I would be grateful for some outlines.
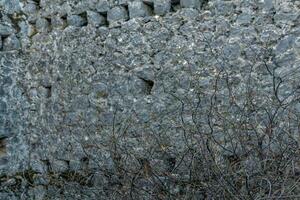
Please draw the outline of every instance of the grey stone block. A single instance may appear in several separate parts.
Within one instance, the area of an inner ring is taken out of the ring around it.
[[[223,49],[223,52],[227,59],[228,58],[230,60],[234,60],[238,58],[239,57],[241,53],[241,49],[238,43],[228,43],[230,44],[226,44]]]
[[[49,23],[47,19],[43,18],[38,18],[36,22],[36,28],[38,32],[45,32],[49,31]]]
[[[69,163],[70,170],[76,171],[81,170],[81,162],[77,160],[70,160]]]
[[[227,16],[231,14],[232,13],[234,9],[234,5],[232,1],[218,1],[218,2],[215,6],[215,12],[219,14],[217,15],[223,15]]]
[[[18,21],[19,32],[20,33],[18,33],[20,37],[25,38],[31,35],[30,33],[33,31],[32,28],[33,26],[28,23],[29,22],[24,21],[20,21],[19,23]]]
[[[62,160],[53,160],[51,163],[51,167],[54,172],[64,172],[68,170],[69,168],[67,162]]]
[[[4,10],[4,11],[9,14],[12,14],[17,13],[21,11],[20,1],[18,0],[4,0],[0,1],[0,6],[2,2]]]
[[[204,0],[180,0],[180,3],[181,7],[186,8],[196,8],[196,9],[201,7],[202,1]]]
[[[121,5],[124,6],[129,4],[127,3],[131,1],[129,0],[118,0],[118,5]]]
[[[67,26],[67,22],[66,21],[63,17],[55,15],[56,16],[52,16],[51,19],[51,24],[52,28],[56,28],[61,29]]]
[[[278,55],[282,54],[286,52],[291,48],[292,48],[292,47],[295,42],[295,38],[296,40],[295,36],[291,35],[289,37],[289,35],[284,37],[283,38],[278,41],[277,40],[277,44],[275,50],[275,51]]]
[[[268,11],[274,8],[274,4],[273,0],[264,0],[262,4],[262,8],[267,11]]]
[[[96,172],[93,176],[93,179],[92,180],[94,185],[99,186],[103,186],[103,185],[108,183],[107,178],[102,174],[97,172],[97,174]]]
[[[1,156],[0,159],[0,170],[5,168],[5,165],[7,165],[9,161],[8,162],[8,157],[4,156]]]
[[[48,76],[44,76],[41,80],[41,84],[42,86],[47,88],[51,87],[52,83],[51,85],[51,80]]]
[[[0,139],[3,139],[11,137],[13,134],[13,133],[10,129],[2,128],[0,130]]]
[[[106,23],[106,18],[100,14],[96,12],[90,11],[89,12],[88,10],[87,15],[88,24],[91,24],[93,26],[98,27],[102,25],[105,25]]]
[[[95,9],[95,5],[100,1],[98,0],[86,0],[85,3],[88,7],[88,10],[94,10]]]
[[[18,198],[14,195],[10,193],[6,192],[1,192],[0,195],[0,199],[6,199],[13,200],[17,200]]]
[[[47,88],[40,86],[39,88],[38,86],[38,91],[39,97],[47,98],[51,97],[51,90],[48,88]]]
[[[21,48],[21,45],[19,39],[15,36],[17,35],[10,35],[10,36],[4,39],[3,42],[3,49],[4,51],[17,50]]]
[[[237,17],[237,23],[240,25],[249,25],[251,23],[253,16],[247,13],[243,13]]]
[[[97,12],[101,13],[102,14],[106,13],[110,10],[110,6],[108,1],[106,0],[101,0],[96,4],[96,8]]]
[[[115,7],[109,10],[107,14],[107,19],[109,23],[118,22],[123,22],[127,20],[128,20],[129,16],[128,18],[128,12],[125,7],[120,6],[116,6],[118,7]]]
[[[83,17],[78,15],[71,15],[67,17],[67,24],[71,26],[74,26],[79,27],[83,26],[87,24],[87,20]]]
[[[133,1],[135,2],[130,2],[128,7],[129,9],[129,14],[130,18],[140,17],[144,17],[152,15],[152,11],[151,7],[142,2],[138,1]]]
[[[15,29],[10,26],[9,26],[5,24],[0,24],[0,36],[8,36],[16,32]]]
[[[36,174],[34,181],[34,184],[39,185],[48,185],[50,181],[49,179],[50,178],[46,176],[48,175]]]
[[[11,76],[5,76],[1,79],[3,80],[1,81],[4,86],[9,85],[10,85],[14,82],[13,81]]]
[[[94,85],[93,88],[93,94],[96,96],[94,97],[101,98],[107,98],[108,94],[108,90],[106,85],[102,83],[98,83]]]
[[[30,166],[32,169],[33,170],[40,173],[46,173],[47,171],[47,166],[41,161],[37,159],[31,159]]]
[[[35,3],[34,2],[30,2],[26,4],[22,9],[22,10],[24,13],[32,15],[33,14],[37,13],[37,7]]]
[[[170,12],[171,6],[171,1],[169,0],[156,0],[154,3],[154,13],[158,15],[163,15],[169,12]]]
[[[33,191],[34,198],[37,200],[41,200],[45,199],[46,194],[46,190],[44,186],[39,186],[41,185],[37,186],[36,186],[32,189]]]
[[[145,80],[153,80],[155,79],[154,70],[153,71],[154,67],[150,65],[151,66],[144,66],[140,68],[137,68],[134,70],[136,74],[139,78],[141,78]]]

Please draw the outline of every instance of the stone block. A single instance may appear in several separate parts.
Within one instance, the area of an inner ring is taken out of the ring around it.
[[[25,21],[21,21],[19,22],[18,23],[19,31],[18,35],[22,38],[26,38],[32,36],[34,33],[35,35],[35,32],[36,28],[31,24]]]
[[[254,17],[250,14],[246,13],[243,13],[237,17],[237,24],[242,25],[249,25],[251,22],[253,18]]]
[[[294,42],[295,44],[295,38],[296,40],[295,36],[291,35],[288,35],[286,36],[281,39],[277,41],[277,44],[275,48],[275,52],[279,55],[280,55],[287,52],[291,47],[292,49]]]
[[[16,32],[15,29],[8,25],[4,24],[0,24],[0,36],[8,36]]]
[[[142,17],[151,16],[152,14],[152,8],[144,3],[139,1],[133,1],[135,2],[130,2],[128,7],[129,11],[129,14],[130,18]]]
[[[116,6],[118,7],[115,7],[109,10],[107,14],[107,19],[110,24],[116,22],[123,22],[127,20],[128,20],[129,16],[128,18],[128,12],[126,8],[121,6]]]
[[[71,171],[76,171],[81,170],[81,162],[77,160],[70,160],[69,162],[69,166]]]
[[[37,200],[41,200],[45,199],[46,193],[47,192],[44,186],[39,186],[41,185],[37,186],[35,186],[32,190],[34,191],[32,191],[34,195],[34,198]]]
[[[128,4],[129,1],[130,3],[130,0],[118,0],[118,5],[127,6]]]
[[[110,10],[110,6],[108,1],[106,0],[101,0],[96,4],[96,8],[97,12],[101,13],[102,14],[106,13]]]
[[[0,6],[2,3],[2,10],[4,9],[5,12],[9,14],[19,13],[21,11],[21,7],[20,4],[21,6],[20,0],[4,0],[0,1]]]
[[[266,11],[269,11],[273,9],[274,8],[274,4],[273,0],[263,0],[265,1],[260,1],[262,2],[261,5],[262,9]]]
[[[71,26],[74,26],[79,27],[83,26],[87,24],[87,20],[83,17],[79,15],[69,15],[67,18],[67,24]]]
[[[169,12],[170,12],[171,6],[171,1],[169,0],[156,0],[154,3],[154,13],[157,15],[163,15]]]
[[[43,18],[38,18],[36,22],[36,28],[38,32],[45,32],[49,31],[49,24],[50,24],[47,19]]]
[[[6,51],[17,50],[21,48],[21,44],[19,40],[16,36],[17,35],[12,34],[14,35],[11,35],[3,40],[3,51]]]
[[[12,129],[6,128],[2,127],[4,128],[0,128],[0,139],[3,139],[11,137],[13,134],[14,133],[10,130]]]
[[[234,3],[231,1],[218,1],[215,5],[215,11],[218,15],[222,15],[227,16],[231,14],[234,10]]]
[[[63,18],[63,17],[56,15],[55,15],[51,17],[51,22],[52,28],[57,29],[62,29],[66,27],[67,25],[66,19]]]
[[[38,10],[36,4],[34,2],[30,2],[26,4],[25,5],[22,9],[22,11],[26,14],[31,15],[37,13]]]
[[[202,1],[203,0],[180,0],[180,3],[181,7],[186,8],[196,8],[196,9],[201,7]]]
[[[30,164],[31,169],[39,173],[46,173],[47,171],[47,167],[41,160],[37,159],[31,159]],[[33,156],[32,154],[31,156]]]
[[[90,11],[87,12],[87,16],[88,24],[89,24],[95,27],[99,27],[99,26],[107,24],[106,23],[106,18],[102,15],[96,12]]]
[[[62,160],[53,160],[51,163],[51,167],[54,172],[64,172],[68,170],[69,168],[67,162]]]

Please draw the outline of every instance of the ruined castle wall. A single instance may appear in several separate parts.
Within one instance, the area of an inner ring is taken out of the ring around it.
[[[288,165],[293,172],[299,170],[297,150],[300,112],[299,95],[300,61],[300,5],[298,1],[286,0],[179,0],[147,0],[143,1],[127,0],[112,1],[104,0],[38,0],[0,0],[0,166],[1,182],[0,199],[35,199],[109,199],[182,199],[190,194],[196,199],[215,198],[226,199],[220,191],[231,183],[236,186],[228,190],[228,199],[233,192],[245,199],[259,195],[268,195],[255,192],[259,177],[256,172],[264,167],[264,161],[282,154],[282,161]],[[236,158],[246,175],[223,176],[219,174],[234,173],[224,166]],[[240,178],[251,177],[254,181],[243,187],[238,187]],[[279,183],[274,180],[274,187],[280,187]],[[208,174],[211,178],[219,175],[221,179],[207,178]],[[273,169],[264,168],[263,172]],[[213,169],[219,173],[212,174]]]

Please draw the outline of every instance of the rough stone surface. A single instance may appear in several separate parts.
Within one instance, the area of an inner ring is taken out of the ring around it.
[[[61,16],[55,15],[56,16],[52,16],[51,19],[51,27],[55,29],[62,29],[66,27],[67,25],[67,21],[62,18]]]
[[[94,5],[96,9],[99,13],[107,13],[109,11],[110,7],[110,5],[108,1],[106,0],[101,0],[95,5],[94,3]]]
[[[0,24],[0,36],[7,36],[11,34],[15,33],[15,31],[11,26],[4,24]]]
[[[300,170],[299,144],[300,94],[300,28],[299,24],[300,2],[291,0],[236,0],[232,1],[214,0],[205,1],[195,0],[147,0],[143,1],[129,0],[70,0],[66,1],[58,0],[0,0],[0,199],[195,199],[280,199],[297,198],[300,192],[298,181]]]
[[[116,6],[118,7],[115,7],[109,10],[107,14],[107,19],[110,24],[112,24],[118,22],[123,22],[127,20],[129,18],[128,13],[128,12],[125,7],[120,6]]]
[[[180,0],[180,4],[182,7],[189,8],[200,8],[201,5],[203,0]]]
[[[88,11],[87,14],[88,23],[95,27],[100,27],[98,26],[104,25],[106,24],[106,20],[105,17],[100,14],[96,12],[90,11]]]
[[[140,1],[134,1],[128,4],[130,5],[128,6],[129,10],[129,16],[130,18],[143,17],[150,16],[152,14],[152,10],[149,6],[144,3]]]
[[[36,27],[37,31],[41,32],[45,32],[49,31],[49,23],[47,19],[43,18],[38,18],[36,21]]]
[[[154,13],[158,15],[163,15],[168,13],[169,11],[170,13],[171,7],[171,0],[156,0],[158,1],[154,1]]]
[[[19,40],[16,36],[17,35],[11,35],[9,36],[3,40],[3,47],[2,47],[4,51],[6,51],[17,50],[21,48],[21,44]]]
[[[20,1],[18,0],[1,0],[0,5],[5,12],[9,14],[11,14],[18,13],[21,9]]]
[[[87,21],[84,17],[77,15],[71,15],[67,17],[67,21],[68,25],[73,26],[80,27],[86,24],[87,22]]]

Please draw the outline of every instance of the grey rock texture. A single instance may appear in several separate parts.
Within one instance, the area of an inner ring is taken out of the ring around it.
[[[0,34],[3,38],[3,36],[8,36],[16,32],[15,31],[10,25],[3,24],[0,24]]]
[[[15,36],[17,35],[11,35],[3,39],[2,49],[5,51],[17,50],[21,48],[21,45],[19,39]]]
[[[35,26],[36,24],[35,28],[36,26],[37,31],[41,32],[45,32],[49,31],[49,21],[47,19],[43,18],[38,18],[36,21]]]
[[[146,0],[142,1],[130,0],[68,0],[12,1],[0,0],[0,199],[252,199],[279,199],[298,198],[300,191],[298,183],[300,168],[299,160],[300,76],[300,2],[291,0],[264,1],[252,0],[180,0]]]
[[[152,15],[152,8],[147,5],[144,3],[140,1],[132,1],[134,2],[130,2],[128,7],[130,18],[143,17],[149,16]]]
[[[129,19],[128,12],[126,8],[122,6],[117,6],[111,9],[107,12],[107,19],[110,24],[112,24],[120,22],[124,22],[128,20]]]
[[[180,5],[185,8],[200,8],[200,7],[204,1],[202,0],[180,0]]]
[[[171,7],[171,0],[158,0],[154,2],[154,13],[158,15],[164,15],[168,13],[169,11],[170,13]]]
[[[104,14],[102,13],[107,13],[110,8],[110,3],[106,0],[102,0],[98,1],[96,5],[94,4],[95,7],[97,12]]]
[[[102,15],[96,12],[90,11],[87,12],[87,17],[88,23],[95,27],[98,27],[106,24],[106,18]]]
[[[76,15],[68,15],[67,20],[68,25],[73,26],[80,27],[85,25],[86,23],[87,25],[87,21],[86,18],[82,17],[84,16]]]

